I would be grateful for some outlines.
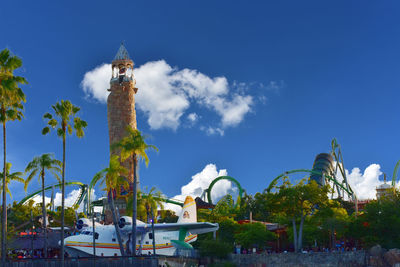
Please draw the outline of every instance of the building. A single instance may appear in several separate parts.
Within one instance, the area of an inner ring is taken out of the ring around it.
[[[133,72],[134,63],[130,57],[123,43],[122,43],[112,63],[112,77],[110,81],[110,93],[107,100],[107,113],[109,133],[110,146],[119,141],[126,136],[126,130],[127,126],[131,126],[133,129],[137,129],[136,113],[135,108],[135,95],[139,89],[135,87],[136,83]],[[130,183],[133,183],[134,176],[133,171],[133,160],[128,159],[121,164],[129,171],[127,178]],[[121,215],[125,215],[126,204],[124,199],[116,199],[116,205]],[[103,200],[106,218],[106,222],[111,222],[111,216],[107,201]],[[110,154],[119,154],[117,150],[112,152],[110,148]],[[137,180],[137,187],[139,183]]]
[[[377,186],[376,191],[376,193],[377,199],[383,198],[382,197],[391,195],[393,191],[391,186],[390,185],[386,183],[386,178],[385,181],[382,185]]]

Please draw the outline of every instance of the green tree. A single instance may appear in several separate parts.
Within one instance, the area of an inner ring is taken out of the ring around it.
[[[108,199],[110,206],[112,214],[114,225],[116,232],[118,241],[120,247],[121,255],[125,256],[120,230],[118,224],[114,202],[114,195],[118,196],[120,192],[120,186],[128,186],[128,182],[124,176],[128,173],[127,169],[120,165],[119,156],[113,155],[110,160],[109,166],[96,174],[92,180],[91,183],[94,187],[98,182],[100,186],[106,185],[106,190],[109,196]]]
[[[234,220],[230,218],[225,219],[219,222],[218,237],[221,241],[232,244],[235,242],[235,234],[239,231],[240,227],[240,225]]]
[[[74,105],[69,101],[60,100],[61,101],[52,106],[55,115],[54,119],[52,114],[48,113],[44,114],[43,118],[48,120],[47,126],[43,128],[42,133],[44,136],[50,132],[50,129],[57,129],[57,135],[62,139],[63,149],[62,172],[62,183],[61,190],[62,196],[61,225],[61,249],[60,254],[62,266],[64,267],[64,221],[65,199],[65,164],[66,142],[66,138],[68,134],[71,135],[74,131],[79,139],[84,136],[84,130],[87,126],[87,122],[83,120],[76,116],[77,112],[79,112],[80,108]],[[71,119],[73,121],[71,124]]]
[[[205,239],[207,240],[202,240],[199,245],[201,257],[209,257],[213,260],[217,258],[218,259],[225,259],[233,250],[233,244],[229,243],[219,240],[215,240]]]
[[[265,225],[258,223],[251,223],[247,224],[240,225],[239,231],[235,235],[235,241],[245,248],[250,248],[254,246],[261,248],[266,247],[267,242],[276,239],[275,234],[267,230]]]
[[[364,207],[364,212],[350,223],[348,235],[354,238],[360,239],[365,246],[369,247],[378,244],[387,249],[400,247],[400,228],[396,226],[400,225],[400,194],[397,192],[391,196],[385,197],[370,202]]]
[[[341,207],[338,203],[334,201],[330,201],[330,205],[326,207],[319,210],[315,216],[320,222],[321,228],[329,233],[329,239],[330,247],[335,248],[336,238],[344,237],[350,219],[348,215],[347,210]]]
[[[10,173],[10,169],[11,169],[12,165],[11,163],[7,163],[6,166],[6,182],[5,187],[6,193],[8,193],[11,198],[12,196],[12,195],[8,187],[11,181],[16,181],[22,183],[26,182],[25,181],[22,177],[24,175],[20,172],[16,172]],[[0,184],[1,184],[0,192],[4,191],[3,190],[3,185],[2,187],[3,181],[3,179]],[[0,177],[4,177],[4,175],[1,171],[0,173]]]
[[[31,227],[31,223],[32,223],[30,219],[31,215],[31,211],[33,213],[34,223],[35,227],[39,227],[40,223],[36,219],[40,217],[42,213],[40,205],[36,205],[34,200],[30,199],[32,200],[29,201],[25,204],[20,204],[15,201],[13,203],[11,209],[10,207],[9,216],[9,224],[12,224],[14,227],[14,232],[11,234],[15,234],[17,230],[29,228],[27,226]]]
[[[220,222],[227,219],[233,219],[236,217],[240,210],[240,206],[236,206],[231,195],[229,194],[220,199],[212,210],[206,209],[202,209],[198,210],[198,220],[201,221],[216,222]]]
[[[149,223],[151,218],[151,212],[155,210],[155,212],[158,208],[163,209],[164,205],[162,204],[164,203],[162,199],[163,199],[161,191],[157,190],[154,186],[149,191],[146,186],[143,191],[139,191],[138,196],[138,211],[142,210],[144,213],[145,217],[145,221]],[[129,200],[127,209],[131,211],[132,211],[132,208],[133,202],[131,197]],[[127,212],[128,215],[131,215],[131,212]]]
[[[5,49],[0,52],[0,121],[3,127],[3,183],[2,208],[3,212],[2,221],[2,240],[1,245],[2,255],[2,264],[5,265],[6,249],[7,223],[7,214],[6,210],[7,206],[6,201],[6,164],[6,124],[8,121],[21,120],[23,116],[23,107],[22,103],[26,101],[25,95],[19,85],[27,83],[24,77],[14,75],[14,71],[22,66],[22,60],[16,56],[13,56],[8,49]]]
[[[296,252],[300,252],[302,248],[303,234],[303,227],[306,218],[316,212],[320,208],[324,207],[328,202],[328,198],[329,186],[320,186],[314,181],[309,179],[307,184],[305,179],[304,179],[294,186],[290,184],[288,178],[284,178],[283,184],[278,187],[278,193],[269,193],[274,195],[274,210],[277,215],[286,217],[292,224],[293,230],[293,238],[295,250]],[[297,222],[299,222],[299,227],[297,230]]]
[[[29,184],[37,174],[40,182],[41,180],[42,194],[42,214],[43,218],[44,244],[44,255],[47,259],[47,219],[45,197],[45,174],[47,170],[61,183],[59,176],[61,172],[62,162],[54,158],[54,155],[50,154],[41,154],[43,155],[34,157],[32,161],[28,163],[27,167],[25,169],[25,173],[29,173],[29,174],[25,181],[25,185],[24,189],[26,191]]]
[[[112,144],[111,148],[113,151],[120,149],[121,159],[123,161],[130,159],[132,168],[131,171],[133,174],[132,194],[133,198],[132,213],[132,246],[132,251],[133,255],[136,255],[136,229],[137,207],[137,189],[138,185],[137,180],[137,168],[138,160],[143,158],[147,167],[149,163],[149,159],[146,151],[150,149],[158,150],[158,148],[153,145],[150,145],[145,142],[146,136],[142,135],[139,130],[135,129],[128,125],[126,129],[128,135],[122,139],[118,143]]]
[[[161,213],[161,219],[158,220],[159,223],[176,223],[179,217],[176,215],[174,211],[170,210],[162,210]]]

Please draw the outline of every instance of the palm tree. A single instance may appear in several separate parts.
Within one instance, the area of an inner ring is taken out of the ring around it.
[[[61,216],[61,249],[60,254],[62,265],[64,267],[64,221],[65,199],[65,152],[66,138],[67,134],[72,135],[75,129],[76,137],[81,138],[84,136],[84,130],[87,126],[87,122],[83,120],[76,116],[76,113],[81,109],[78,107],[73,105],[70,101],[66,100],[67,101],[62,100],[54,105],[52,105],[55,115],[59,121],[58,121],[49,113],[44,114],[44,119],[48,119],[47,126],[43,128],[42,132],[43,136],[50,132],[50,129],[55,129],[57,126],[57,135],[62,138],[63,146],[62,174],[62,182],[61,191],[62,195]],[[71,119],[73,119],[73,126],[71,126]]]
[[[16,181],[22,183],[23,183],[26,181],[22,178],[23,174],[22,172],[18,172],[10,173],[10,170],[12,165],[11,163],[7,163],[6,166],[6,182],[5,187],[6,193],[8,193],[11,198],[12,196],[12,195],[8,187],[11,181]],[[4,175],[1,171],[0,173],[0,177]],[[4,191],[2,190],[4,189],[0,188],[0,192]],[[2,186],[2,181],[1,184]]]
[[[105,189],[108,193],[108,199],[110,206],[112,214],[114,226],[116,231],[117,237],[119,244],[122,257],[125,255],[124,250],[123,244],[117,218],[116,213],[114,202],[114,196],[119,194],[120,191],[119,188],[120,185],[128,186],[128,183],[126,179],[123,175],[126,175],[129,171],[121,165],[118,156],[113,155],[110,160],[108,167],[102,170],[95,175],[91,182],[92,188],[98,183],[100,183],[100,186],[106,184],[106,189]]]
[[[22,77],[18,76],[14,76],[13,72],[22,66],[22,60],[16,56],[10,55],[9,49],[5,49],[0,52],[0,121],[3,126],[3,180],[2,187],[3,185],[2,206],[3,213],[2,220],[2,232],[1,247],[2,265],[5,266],[6,254],[7,217],[6,206],[6,167],[6,122],[17,120],[21,120],[23,116],[22,112],[23,108],[22,102],[25,102],[25,95],[19,87],[20,84],[27,84],[26,80]]]
[[[124,161],[130,158],[132,168],[131,172],[134,177],[132,187],[133,196],[132,221],[132,235],[131,233],[132,241],[132,251],[133,255],[136,255],[136,229],[137,207],[137,167],[138,159],[144,159],[147,167],[149,162],[149,159],[146,153],[146,150],[151,149],[158,151],[158,148],[153,145],[149,145],[145,143],[146,137],[142,135],[139,130],[135,129],[128,125],[126,129],[127,133],[127,136],[111,146],[111,150],[120,149],[121,153],[121,160]]]
[[[141,193],[141,203],[146,211],[146,220],[148,224],[150,221],[151,216],[150,215],[152,210],[157,210],[159,206],[161,210],[162,208],[163,210],[163,197],[161,192],[154,187],[153,187],[146,193]],[[146,186],[145,191],[147,191],[147,187]]]
[[[62,172],[60,168],[62,165],[61,161],[55,159],[52,154],[42,154],[44,155],[34,157],[32,161],[28,163],[27,167],[25,169],[25,173],[29,173],[29,174],[25,181],[25,185],[24,189],[26,191],[29,184],[32,180],[37,174],[42,186],[42,212],[44,235],[44,255],[47,259],[47,224],[46,220],[47,216],[46,212],[45,193],[45,172],[48,170],[60,182],[59,174]]]

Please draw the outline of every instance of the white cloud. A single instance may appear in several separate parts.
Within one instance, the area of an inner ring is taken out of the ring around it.
[[[187,117],[189,121],[193,124],[199,119],[199,116],[195,113],[189,113]]]
[[[180,126],[181,118],[191,105],[195,104],[201,107],[215,112],[220,118],[220,124],[212,127],[224,128],[236,126],[242,122],[246,114],[250,112],[254,104],[253,96],[245,94],[245,84],[235,82],[230,86],[225,77],[216,77],[212,78],[196,70],[187,69],[179,70],[170,66],[165,60],[160,60],[146,63],[135,70],[135,74],[138,90],[136,97],[137,108],[147,115],[147,122],[152,129],[169,128],[175,130]],[[84,76],[81,85],[87,97],[95,99],[103,103],[106,103],[111,75],[111,64],[103,64],[88,72]],[[196,117],[189,117],[192,113],[186,116],[190,119]],[[198,115],[195,120],[199,119]]]
[[[376,199],[376,189],[379,185],[383,184],[383,179],[380,179],[383,173],[379,164],[371,164],[363,171],[357,167],[353,168],[350,173],[346,168],[346,174],[348,182],[355,193],[358,199],[359,200],[372,199]],[[339,181],[343,179],[341,174],[338,170],[337,176]],[[391,181],[386,182],[391,185]],[[399,183],[395,184],[398,188]]]
[[[74,204],[78,197],[80,193],[80,189],[75,189],[68,193],[65,199],[65,205],[66,207],[70,207]],[[60,192],[56,192],[55,195],[54,199],[54,203],[55,207],[61,206],[62,195]],[[42,195],[37,195],[32,199],[37,203],[42,203]],[[50,203],[51,199],[50,197],[45,196],[45,199],[46,205]],[[83,211],[83,207],[84,201],[82,201],[82,202],[79,208],[78,207],[78,212],[79,212]],[[95,192],[94,188],[92,190],[91,199],[96,199]]]
[[[98,66],[94,69],[90,71],[85,73],[84,77],[81,83],[81,85],[86,96],[93,98],[103,103],[106,103],[108,95],[109,94],[107,90],[109,88],[109,84],[111,76],[111,64],[103,64]]]
[[[376,187],[383,183],[379,178],[382,174],[380,168],[381,168],[379,164],[371,164],[365,169],[363,174],[359,168],[353,168],[350,173],[346,169],[346,175],[349,183],[352,188],[355,192],[359,200],[366,199],[376,199]]]
[[[269,83],[266,87],[267,90],[272,90],[270,91],[278,92],[283,88],[286,86],[285,82],[281,80],[282,81],[270,81]]]
[[[192,176],[192,180],[185,185],[181,187],[181,193],[172,198],[175,199],[184,201],[187,196],[192,196],[193,198],[200,197],[204,190],[208,188],[211,182],[216,178],[220,176],[227,176],[227,169],[221,169],[218,171],[215,164],[207,164],[202,171]],[[226,180],[219,180],[215,185],[212,190],[212,196],[213,202],[230,193],[234,192],[231,182]],[[171,204],[166,204],[165,207],[166,209],[170,209],[175,211],[178,216],[181,210],[179,206]]]
[[[225,135],[224,134],[224,130],[220,128],[216,127],[216,128],[211,127],[207,127],[201,126],[200,129],[201,130],[205,132],[206,132],[207,135],[212,135],[219,134],[221,136]]]

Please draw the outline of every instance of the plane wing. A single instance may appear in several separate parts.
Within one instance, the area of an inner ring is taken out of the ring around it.
[[[219,225],[217,223],[201,222],[198,222],[194,223],[171,223],[159,224],[155,224],[154,227],[155,230],[174,231],[179,231],[180,229],[184,229],[191,233],[192,234],[200,234],[215,231],[219,229]]]
[[[196,222],[194,223],[172,223],[154,224],[154,230],[169,231],[178,231],[182,229],[184,229],[192,234],[200,234],[215,231],[219,229],[219,225],[217,223],[201,222]],[[137,228],[137,232],[142,232],[140,233],[151,231],[151,224],[146,224],[142,225],[138,225]],[[123,227],[123,231],[127,232],[131,231],[132,227],[131,225]]]

